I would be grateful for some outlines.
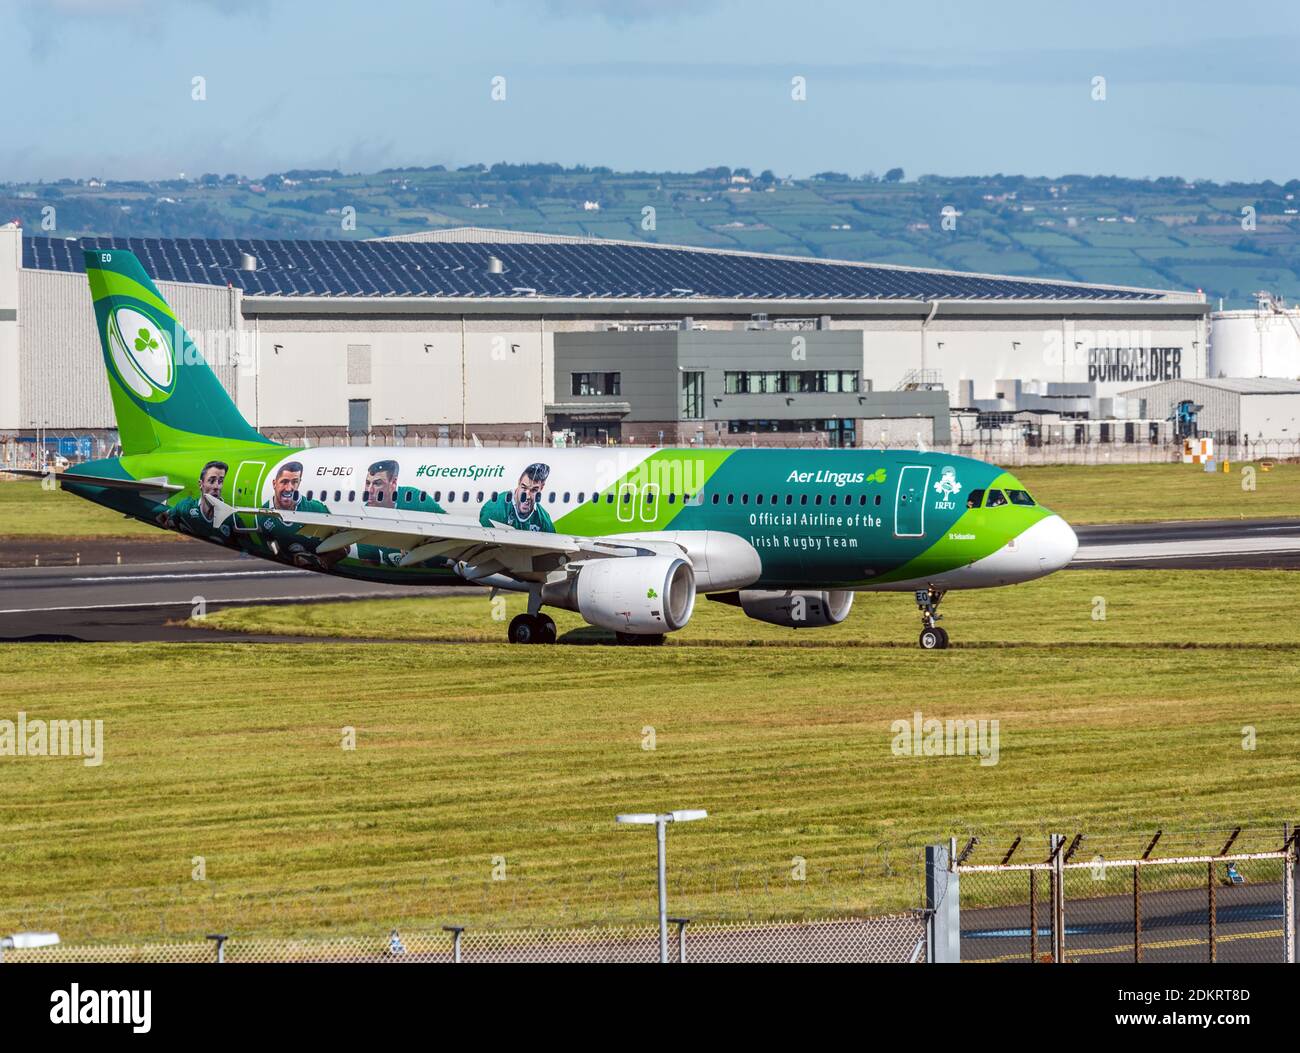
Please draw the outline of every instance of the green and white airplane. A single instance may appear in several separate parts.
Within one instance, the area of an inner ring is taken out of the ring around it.
[[[528,593],[528,609],[508,627],[512,643],[555,642],[555,624],[542,607],[569,609],[627,643],[657,643],[689,623],[698,594],[736,605],[751,618],[793,628],[826,626],[844,621],[857,591],[913,591],[922,616],[921,648],[942,649],[949,643],[936,611],[946,591],[1008,585],[1038,578],[1068,565],[1077,550],[1077,537],[1065,521],[1037,503],[1011,473],[984,462],[941,454],[896,451],[681,448],[297,448],[270,442],[246,422],[133,253],[115,250],[86,250],[85,261],[123,454],[55,473],[63,489],[136,518],[275,561],[353,578],[423,586],[475,584]]]

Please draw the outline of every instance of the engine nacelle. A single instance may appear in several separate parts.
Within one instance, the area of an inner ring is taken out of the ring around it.
[[[848,590],[820,591],[797,590],[783,591],[755,590],[742,590],[737,593],[738,604],[749,618],[780,626],[792,628],[822,627],[842,623],[850,612],[855,594]]]
[[[605,557],[584,563],[573,577],[558,585],[547,585],[543,590],[543,602],[548,605],[576,611],[590,624],[613,631],[638,635],[659,635],[684,628],[692,615],[696,596],[695,576],[691,564],[681,557],[666,556]]]

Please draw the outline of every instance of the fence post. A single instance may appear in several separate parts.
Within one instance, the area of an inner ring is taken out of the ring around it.
[[[443,926],[443,930],[452,933],[453,947],[453,963],[462,963],[462,934],[465,927],[455,926]]]
[[[215,943],[216,963],[220,964],[225,962],[224,951],[224,946],[229,937],[228,934],[210,934],[205,937]]]
[[[1052,868],[1051,873],[1052,947],[1053,963],[1062,963],[1065,959],[1064,932],[1063,851],[1065,839],[1064,835],[1053,834],[1050,841]]]
[[[1300,871],[1297,867],[1297,854],[1292,832],[1294,828],[1288,829],[1284,827],[1287,846],[1287,854],[1283,864],[1284,947],[1284,961],[1292,964],[1296,962],[1296,944],[1297,940],[1296,913],[1297,881],[1300,881]]]
[[[1210,861],[1207,865],[1208,930],[1208,949],[1209,961],[1213,964],[1216,960],[1216,904],[1215,871],[1214,862]]]
[[[959,874],[952,866],[953,857],[947,844],[926,845],[925,854],[926,875],[927,943],[927,961],[937,963],[960,962],[960,907]]]
[[[687,918],[676,917],[667,919],[677,926],[677,936],[679,959],[679,963],[687,963],[686,928],[691,919]]]
[[[1142,938],[1141,925],[1142,921],[1141,902],[1141,868],[1140,864],[1135,864],[1133,870],[1134,944],[1134,961],[1140,963],[1142,959]]]
[[[1038,961],[1037,947],[1038,943],[1037,894],[1037,869],[1028,870],[1029,878],[1029,923],[1030,945],[1030,963],[1035,965]]]

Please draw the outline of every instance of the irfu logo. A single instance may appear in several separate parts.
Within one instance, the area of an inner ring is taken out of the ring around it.
[[[649,587],[647,591],[646,595],[648,599],[654,599],[658,597],[657,591],[653,587]]]

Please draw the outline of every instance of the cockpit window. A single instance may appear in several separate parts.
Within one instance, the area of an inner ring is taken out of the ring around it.
[[[1006,493],[1012,504],[1024,506],[1033,506],[1035,503],[1032,497],[1026,491],[1017,489],[1009,489]]]
[[[984,489],[975,489],[969,493],[966,504],[967,509],[972,509],[980,507],[985,491]]]
[[[997,489],[988,490],[988,496],[985,507],[991,508],[1006,505],[1008,502],[1006,497],[1002,491]]]

